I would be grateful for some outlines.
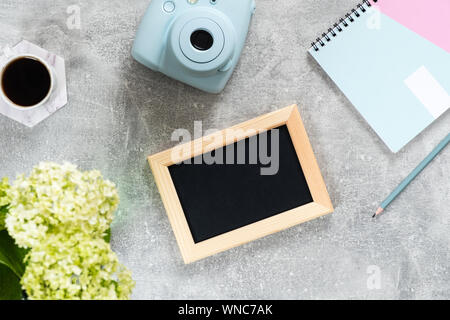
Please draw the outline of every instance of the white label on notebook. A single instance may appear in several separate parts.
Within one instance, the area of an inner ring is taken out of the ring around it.
[[[412,92],[421,102],[432,115],[435,119],[439,118],[442,114],[450,108],[450,95],[446,91],[427,69],[424,65],[405,80],[405,83]]]

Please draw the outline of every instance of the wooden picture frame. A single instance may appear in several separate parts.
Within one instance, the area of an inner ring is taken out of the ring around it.
[[[318,165],[296,104],[292,106],[267,114],[214,134],[225,134],[225,130],[234,130],[243,134],[234,141],[229,141],[219,144],[210,136],[195,140],[186,144],[193,151],[182,159],[177,159],[178,163],[236,142],[249,138],[245,133],[251,131],[269,130],[286,125],[289,131],[293,144],[312,196],[313,202],[305,205],[240,228],[199,243],[194,242],[189,226],[169,171],[169,167],[175,164],[172,159],[172,149],[147,157],[158,188],[184,261],[187,264],[277,232],[319,217],[333,212],[333,207]]]

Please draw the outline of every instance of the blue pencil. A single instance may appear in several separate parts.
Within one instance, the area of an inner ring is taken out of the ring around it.
[[[450,134],[448,134],[446,138],[421,162],[408,176],[382,203],[376,212],[373,216],[374,218],[383,212],[397,197],[404,190],[432,161],[450,142]]]

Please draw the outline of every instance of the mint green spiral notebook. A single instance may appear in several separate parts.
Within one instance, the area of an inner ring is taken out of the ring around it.
[[[450,37],[444,38],[437,36],[441,22],[450,26],[450,0],[432,0],[428,1],[414,0],[380,0],[375,3],[371,1],[365,1],[353,10],[314,42],[309,52],[343,92],[392,152],[397,152],[450,108],[450,54],[447,41]],[[417,23],[407,20],[411,15],[420,13],[425,16]]]

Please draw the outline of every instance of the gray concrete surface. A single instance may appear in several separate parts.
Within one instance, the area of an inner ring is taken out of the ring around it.
[[[122,262],[132,269],[137,284],[133,295],[134,299],[257,299],[261,298],[276,299],[421,299],[450,298],[450,229],[449,225],[450,191],[450,149],[443,153],[431,165],[390,208],[389,213],[377,221],[371,219],[372,212],[391,189],[450,131],[450,116],[449,112],[396,155],[391,154],[333,83],[306,52],[311,41],[355,4],[356,0],[257,0],[258,7],[241,61],[225,91],[219,95],[208,95],[146,69],[134,61],[129,54],[136,28],[148,4],[148,0],[1,0],[0,5],[0,47],[26,39],[66,57],[69,105],[33,129],[29,129],[4,117],[0,117],[0,176],[14,177],[18,173],[28,171],[41,160],[70,161],[85,169],[98,168],[120,188],[121,204],[113,229],[112,243]],[[183,264],[152,175],[146,161],[146,156],[175,145],[170,139],[172,131],[177,128],[193,129],[193,121],[203,121],[204,127],[222,129],[293,103],[298,103],[336,210],[334,214],[279,233],[187,266]],[[81,9],[81,30],[69,30],[66,25],[68,5],[78,5]],[[381,283],[378,289],[370,285],[373,270],[380,271]]]

